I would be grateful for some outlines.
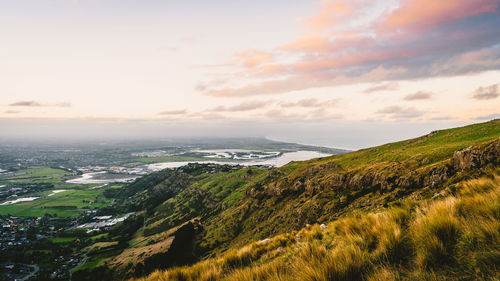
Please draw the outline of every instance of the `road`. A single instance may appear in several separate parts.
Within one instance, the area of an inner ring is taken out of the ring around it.
[[[29,267],[33,268],[34,270],[28,275],[21,279],[18,280],[22,281],[25,281],[29,279],[35,275],[39,270],[39,267],[36,265],[26,265]]]
[[[88,252],[84,254],[83,253],[83,258],[77,265],[70,269],[69,270],[69,281],[73,280],[72,279],[72,272],[76,269],[81,266],[86,262],[87,258],[87,256]]]

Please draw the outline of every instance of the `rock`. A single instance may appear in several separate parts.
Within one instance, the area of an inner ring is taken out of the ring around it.
[[[257,242],[258,245],[267,245],[269,244],[271,240],[268,238],[265,239]]]
[[[302,237],[303,236],[299,234],[298,233],[295,237],[297,241],[301,241]]]
[[[451,164],[453,168],[459,171],[463,171],[468,169],[480,167],[485,165],[489,163],[498,163],[500,156],[500,140],[496,140],[486,146],[482,149],[476,146],[472,146],[455,152],[451,160]]]
[[[332,180],[331,183],[332,187],[336,188],[343,187],[345,182],[344,175],[342,174],[335,174],[332,176]]]
[[[304,189],[304,185],[303,184],[301,181],[297,181],[296,183],[295,181],[294,187],[294,191],[302,191]]]
[[[326,225],[325,224],[321,224],[320,226],[321,230],[325,230],[326,229]]]
[[[444,196],[440,193],[435,193],[432,197],[432,199],[437,199],[444,198]]]
[[[281,196],[283,192],[283,189],[278,186],[278,184],[274,183],[270,183],[269,185],[265,187],[265,191],[266,195],[271,196]]]
[[[314,194],[318,189],[318,187],[317,189],[314,183],[316,183],[310,179],[307,179],[305,183],[305,188],[306,192],[308,192],[310,194]]]

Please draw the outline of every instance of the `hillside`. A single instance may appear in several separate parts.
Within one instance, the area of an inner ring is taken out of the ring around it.
[[[465,214],[456,206],[498,198],[498,168],[500,152],[500,120],[458,128],[434,132],[422,137],[339,155],[302,162],[293,162],[280,168],[267,169],[192,164],[175,170],[166,170],[143,178],[123,189],[121,194],[123,211],[135,211],[136,215],[114,229],[99,243],[108,243],[89,252],[89,260],[94,265],[74,273],[75,280],[85,280],[99,275],[103,279],[117,279],[144,275],[158,269],[180,266],[209,258],[214,258],[190,267],[155,273],[173,280],[197,280],[201,279],[210,280],[225,278],[229,280],[269,280],[274,277],[288,280],[288,276],[302,276],[300,280],[343,280],[347,278],[378,276],[376,280],[390,280],[390,276],[419,277],[440,273],[429,267],[435,261],[433,255],[455,257],[456,246],[460,239],[472,239],[462,255],[474,255],[466,275],[472,278],[480,263],[494,273],[484,272],[489,279],[497,273],[490,265],[498,260],[498,205],[492,204]],[[455,210],[443,220],[452,220],[452,229],[440,230],[439,225],[433,225],[434,213],[439,218],[442,208]],[[485,219],[496,223],[475,226],[468,222],[471,218],[480,223],[486,213],[492,216]],[[296,274],[297,268],[305,268],[304,273],[320,274],[312,278]],[[492,232],[483,235],[475,230],[486,225]],[[443,262],[445,267],[457,268],[457,261]],[[487,187],[470,188],[471,192],[464,192],[463,186],[483,185]],[[318,265],[333,265],[323,274]],[[435,233],[440,240],[428,240],[426,235]],[[494,242],[491,249],[481,249],[487,241]],[[325,230],[317,225],[304,228],[307,224],[328,224]],[[425,224],[430,224],[428,232],[419,232]],[[464,237],[465,233],[474,233],[473,237]],[[428,246],[430,253],[420,251]],[[487,177],[476,182],[472,179]]]
[[[195,265],[154,272],[150,276],[133,280],[140,281],[167,280],[260,280],[264,281],[279,280],[315,281],[330,280],[369,280],[373,281],[410,280],[498,280],[500,273],[497,267],[500,256],[500,178],[497,169],[495,176],[466,181],[457,185],[455,191],[444,199],[424,200],[404,200],[398,205],[379,212],[351,215],[328,224],[308,225],[299,231],[295,231],[252,243],[239,249],[230,250],[219,257],[206,260]]]

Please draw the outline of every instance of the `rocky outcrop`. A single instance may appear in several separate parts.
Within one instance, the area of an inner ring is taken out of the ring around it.
[[[147,274],[157,269],[164,269],[169,267],[190,264],[196,260],[195,248],[196,244],[195,240],[202,230],[202,227],[199,218],[196,218],[181,225],[173,234],[173,240],[170,246],[166,252],[156,254],[149,257],[135,267],[135,276],[141,276]]]
[[[484,145],[467,147],[454,153],[451,159],[436,164],[420,167],[416,164],[394,162],[388,163],[377,163],[347,172],[335,163],[328,163],[308,168],[305,172],[303,177],[293,182],[288,182],[288,177],[283,180],[279,179],[268,184],[261,189],[255,187],[246,191],[248,196],[255,198],[278,196],[284,196],[294,193],[303,193],[313,195],[326,189],[351,192],[377,190],[388,192],[396,188],[411,189],[426,187],[434,188],[445,182],[458,173],[469,170],[483,167],[491,163],[498,164],[500,156],[500,140],[496,140]]]
[[[462,150],[455,152],[451,160],[451,164],[455,170],[462,171],[469,169],[476,168],[483,166],[489,163],[498,163],[500,156],[500,140],[496,140],[488,144],[483,148],[475,146],[468,147]]]

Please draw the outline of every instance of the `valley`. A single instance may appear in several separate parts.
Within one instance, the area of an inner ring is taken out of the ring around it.
[[[319,155],[328,155],[345,151],[333,149],[267,141],[263,139],[236,139],[230,140],[182,141],[190,144],[162,142],[100,144],[96,147],[89,144],[5,144],[0,149],[0,249],[7,254],[0,258],[0,263],[4,264],[0,273],[1,278],[19,278],[30,275],[29,280],[67,280],[73,271],[91,269],[98,264],[92,259],[87,260],[86,253],[92,250],[117,246],[118,244],[107,238],[108,232],[114,226],[134,215],[136,208],[130,208],[118,195],[126,185],[141,177],[167,168],[174,169],[195,162],[204,163],[205,172],[215,172],[219,164],[223,164],[228,170],[240,169],[244,166],[256,165],[263,167],[282,165],[284,161],[309,159]],[[43,253],[41,261],[29,257],[38,253]],[[179,158],[165,158],[165,153],[173,153]],[[35,266],[40,269],[36,272],[29,271]],[[242,149],[235,149],[243,144],[248,144]],[[33,264],[24,268],[28,262]],[[301,151],[306,148],[313,151]]]
[[[470,225],[469,220],[498,222],[497,205],[500,151],[500,121],[492,121],[459,128],[436,131],[417,138],[347,153],[292,162],[279,166],[226,162],[193,162],[164,169],[137,172],[139,167],[125,164],[82,166],[62,169],[37,167],[24,168],[3,175],[2,182],[5,198],[0,206],[4,241],[1,245],[7,254],[1,262],[8,265],[26,265],[27,253],[45,252],[42,261],[30,261],[41,269],[29,280],[58,279],[87,280],[122,280],[127,279],[148,280],[383,280],[418,279],[459,274],[474,279],[493,278],[497,272],[488,270],[495,258],[477,260],[479,248],[461,248],[471,234],[482,246],[489,239],[492,246],[483,253],[495,256],[499,248],[496,240],[483,237],[477,225]],[[415,225],[428,225],[443,207],[452,210],[448,219],[454,221],[453,239],[440,236],[440,222],[424,233]],[[233,159],[275,158],[282,153],[268,153],[263,148],[260,156],[246,157],[247,150],[225,149],[205,151],[213,158]],[[491,205],[471,209],[462,215],[456,208],[493,199]],[[467,259],[484,269],[481,274],[467,270]],[[426,243],[428,235],[437,235],[438,246]],[[120,182],[115,175],[137,178]],[[438,255],[454,258],[441,263]],[[88,174],[91,182],[78,182]],[[485,218],[481,212],[493,212]],[[486,235],[500,235],[496,230]]]

